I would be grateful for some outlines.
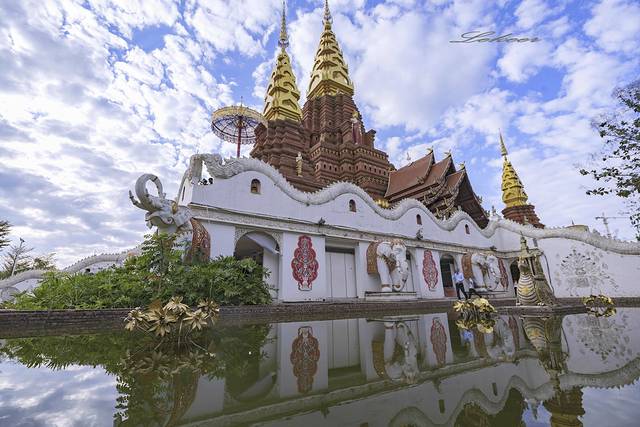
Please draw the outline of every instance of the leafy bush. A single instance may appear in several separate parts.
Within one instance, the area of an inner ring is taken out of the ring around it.
[[[219,257],[209,262],[187,265],[181,261],[181,252],[174,249],[172,237],[161,234],[152,236],[143,243],[141,256],[127,259],[122,267],[103,270],[95,274],[67,274],[59,272],[47,273],[40,285],[31,292],[18,294],[13,302],[3,303],[5,308],[32,310],[40,309],[127,308],[147,305],[156,299],[167,300],[174,296],[182,296],[185,303],[194,307],[202,298],[212,300],[221,305],[250,305],[271,303],[269,289],[264,280],[268,275],[268,271],[251,259],[237,260],[232,257]]]

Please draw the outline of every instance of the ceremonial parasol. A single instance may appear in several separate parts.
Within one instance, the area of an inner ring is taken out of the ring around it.
[[[240,105],[226,107],[219,109],[212,114],[211,128],[215,135],[225,141],[237,144],[237,157],[240,157],[240,147],[244,144],[251,144],[255,142],[255,128],[261,123],[265,123],[263,116],[258,112],[247,107]]]

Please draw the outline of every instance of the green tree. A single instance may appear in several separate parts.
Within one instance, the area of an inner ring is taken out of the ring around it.
[[[20,243],[17,245],[11,245],[5,255],[2,267],[2,271],[0,274],[3,277],[7,277],[30,269],[31,265],[31,259],[30,252],[34,250],[24,245],[24,240],[20,239]]]
[[[579,169],[582,175],[589,175],[599,182],[599,186],[587,190],[588,195],[601,195],[614,194],[624,199],[630,211],[630,219],[637,231],[637,237],[640,241],[640,80],[615,91],[615,95],[619,102],[620,106],[619,110],[603,118],[594,124],[604,142],[601,152],[593,156],[593,164],[588,168]]]
[[[52,253],[44,255],[38,256],[33,258],[30,269],[43,270],[55,270],[56,268],[54,262],[55,262],[54,257],[55,254]]]
[[[10,233],[11,224],[8,221],[4,220],[0,220],[0,249],[4,248],[5,247],[9,244],[10,240],[9,241],[8,236]]]

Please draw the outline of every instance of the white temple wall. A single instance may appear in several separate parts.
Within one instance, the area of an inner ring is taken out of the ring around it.
[[[280,258],[281,258],[279,254],[274,254],[268,251],[263,251],[263,267],[269,270],[270,274],[265,281],[270,288],[270,294],[274,300],[280,299],[279,292],[280,268]]]
[[[356,259],[356,270],[357,292],[358,298],[365,298],[365,292],[380,292],[380,281],[379,276],[367,273],[366,258],[366,252],[370,242],[359,242],[356,247],[355,253]]]
[[[323,236],[305,235],[294,233],[283,233],[280,262],[281,279],[279,292],[280,298],[284,301],[316,301],[325,299],[328,295],[327,282],[326,277],[325,240]],[[297,281],[293,274],[293,269],[291,263],[295,256],[295,252],[298,247],[300,240],[304,236],[310,237],[317,262],[317,276],[309,285],[310,290],[301,290],[305,287]]]
[[[580,297],[592,294],[603,294],[614,297],[630,297],[640,295],[640,283],[638,279],[640,275],[640,257],[633,255],[625,255],[603,250],[588,244],[573,240],[556,238],[538,239],[539,248],[545,253],[548,262],[549,274],[556,297]],[[544,255],[541,259],[544,270],[548,270]]]
[[[479,228],[472,220],[461,220],[452,231],[444,230],[432,220],[426,207],[422,208],[415,207],[408,209],[398,220],[389,220],[382,217],[371,208],[359,194],[352,193],[338,194],[334,200],[321,204],[305,204],[295,200],[278,188],[268,176],[256,171],[242,172],[229,179],[216,179],[213,185],[199,185],[194,187],[192,199],[185,198],[185,202],[218,207],[238,212],[254,213],[262,215],[293,219],[309,223],[317,223],[322,217],[327,225],[336,225],[369,232],[400,236],[415,240],[417,232],[421,229],[424,240],[452,243],[463,245],[489,247],[496,244],[492,238],[487,238],[481,235]],[[250,190],[253,178],[260,180],[260,194],[252,194]],[[354,200],[356,204],[356,212],[350,212],[349,207],[349,200]],[[421,215],[422,225],[417,224],[416,215]],[[511,249],[519,248],[517,241]],[[465,230],[465,225],[469,226],[469,235]]]
[[[19,292],[30,291],[32,291],[39,283],[41,279],[30,279],[21,282],[14,286]]]
[[[210,236],[211,242],[211,247],[210,258],[214,259],[219,256],[233,256],[235,248],[235,228],[233,225],[229,225],[222,223],[218,223],[203,221],[203,224]]]

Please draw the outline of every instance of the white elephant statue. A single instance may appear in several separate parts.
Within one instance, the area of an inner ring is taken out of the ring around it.
[[[408,325],[404,322],[384,322],[385,330],[384,347],[383,351],[385,372],[390,379],[395,380],[399,380],[403,378],[410,383],[415,382],[419,370],[418,365],[418,349],[416,340]]]
[[[369,274],[379,274],[381,282],[381,292],[399,292],[403,290],[406,284],[409,273],[409,265],[406,259],[406,246],[400,239],[395,239],[390,241],[375,242],[369,245],[367,252],[367,269]]]
[[[489,289],[493,290],[497,290],[499,286],[502,286],[502,270],[500,269],[499,260],[496,256],[490,254],[486,256],[486,265],[487,277],[485,283]]]
[[[145,218],[148,228],[157,227],[159,232],[176,236],[175,247],[185,251],[184,260],[189,263],[196,258],[208,261],[210,253],[210,237],[206,229],[198,221],[193,218],[190,209],[184,206],[179,206],[175,201],[166,199],[161,182],[158,177],[152,174],[143,174],[136,180],[135,191],[138,201],[129,190],[129,198],[135,206],[146,211]],[[146,187],[150,180],[157,189],[158,196],[150,194]]]
[[[465,279],[473,281],[475,288],[485,288],[489,290],[496,290],[501,283],[501,271],[499,267],[499,262],[498,258],[491,254],[486,255],[479,252],[465,254],[462,259],[463,272]]]

